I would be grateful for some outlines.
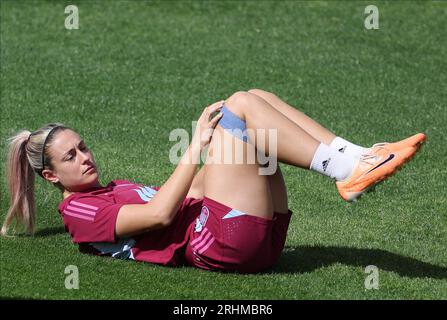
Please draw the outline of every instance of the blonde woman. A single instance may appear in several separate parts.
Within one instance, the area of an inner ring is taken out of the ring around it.
[[[1,231],[4,236],[14,220],[24,225],[29,233],[33,233],[36,217],[34,190],[35,172],[58,188],[63,198],[58,208],[66,229],[82,252],[171,266],[189,265],[204,269],[248,273],[258,272],[272,267],[278,260],[283,249],[292,212],[289,208],[286,187],[279,165],[270,175],[259,174],[260,162],[224,163],[210,160],[216,153],[225,154],[241,149],[245,160],[250,146],[258,152],[290,165],[319,172],[333,179],[342,198],[349,201],[355,200],[369,188],[391,175],[416,152],[418,147],[425,139],[424,134],[418,134],[396,143],[381,143],[368,148],[363,148],[335,135],[272,93],[258,89],[236,92],[227,99],[207,106],[198,120],[197,127],[189,146],[171,176],[160,186],[147,186],[127,180],[114,180],[103,187],[99,182],[99,172],[93,154],[76,131],[59,123],[49,124],[33,132],[23,130],[10,139],[7,167],[7,180],[11,198],[11,204]],[[200,154],[207,147],[207,157],[204,166],[197,172]],[[267,135],[268,130],[275,132],[274,139]]]

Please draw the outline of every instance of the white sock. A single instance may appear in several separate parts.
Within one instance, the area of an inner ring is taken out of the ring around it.
[[[356,145],[340,137],[337,137],[331,142],[330,147],[331,147],[337,150],[338,150],[338,152],[353,156],[353,157],[360,158],[363,154],[367,153],[369,149],[358,145]]]
[[[315,153],[312,161],[310,167],[310,169],[335,179],[339,181],[343,180],[350,176],[357,162],[357,158],[340,152],[336,149],[322,143],[321,142]]]

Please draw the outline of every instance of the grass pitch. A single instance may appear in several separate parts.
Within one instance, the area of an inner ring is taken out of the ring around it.
[[[66,1],[2,1],[0,5],[1,65],[1,153],[6,153],[6,138],[21,128],[34,130],[48,122],[63,122],[77,130],[93,151],[105,184],[114,179],[128,179],[145,184],[162,184],[174,170],[168,156],[170,147],[169,132],[177,127],[191,131],[191,121],[196,120],[204,107],[237,91],[260,88],[273,92],[344,138],[365,146],[378,142],[399,140],[416,132],[425,132],[429,139],[421,152],[396,175],[352,205],[342,201],[331,181],[317,174],[282,165],[289,193],[290,207],[294,212],[285,249],[278,265],[271,272],[255,275],[220,274],[187,267],[174,269],[147,264],[81,255],[64,230],[56,208],[62,198],[58,191],[38,178],[36,184],[38,219],[36,236],[1,239],[0,296],[6,298],[76,299],[80,298],[131,299],[447,299],[447,206],[445,194],[447,187],[445,136],[446,122],[447,45],[445,31],[446,2],[375,2],[379,10],[379,30],[366,30],[364,24],[366,2],[224,1],[216,2],[76,1],[79,11],[79,30],[64,29]],[[74,264],[79,268],[79,290],[65,290],[65,267]],[[379,268],[379,290],[365,290],[366,268],[370,264]],[[8,195],[4,178],[0,188],[2,221],[8,208]]]

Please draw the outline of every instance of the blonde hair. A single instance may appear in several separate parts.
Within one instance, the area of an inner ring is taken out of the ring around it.
[[[42,171],[46,168],[53,169],[52,163],[52,159],[48,152],[49,147],[54,137],[56,132],[71,129],[60,123],[50,123],[33,132],[26,130],[22,130],[8,139],[9,148],[6,165],[6,176],[8,188],[10,195],[10,206],[4,222],[0,232],[1,235],[6,236],[9,228],[13,221],[16,220],[16,224],[23,225],[26,233],[33,234],[36,220],[36,211],[34,193],[35,172],[42,177]]]

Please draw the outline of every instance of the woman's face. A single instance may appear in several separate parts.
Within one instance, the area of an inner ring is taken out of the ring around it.
[[[90,188],[99,186],[99,176],[93,156],[91,152],[78,134],[70,129],[57,132],[48,151],[52,159],[53,170],[46,169],[41,173],[46,179],[54,183],[58,182],[69,192],[79,192]],[[91,166],[93,169],[88,170]]]

